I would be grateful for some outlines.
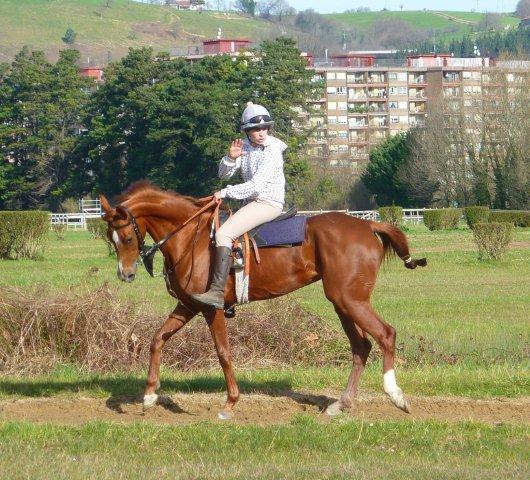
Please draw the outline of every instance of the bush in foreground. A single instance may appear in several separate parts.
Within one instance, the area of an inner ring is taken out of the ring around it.
[[[437,230],[453,229],[456,228],[462,215],[462,210],[458,208],[447,208],[443,209],[424,210],[424,223],[430,231]]]
[[[14,258],[12,259],[27,258],[34,259],[39,257],[43,253],[50,228],[50,219],[49,212],[39,211],[4,211],[0,213],[0,258]]]
[[[150,343],[154,333],[161,325],[164,319],[148,310],[132,303],[123,303],[105,284],[96,291],[79,294],[72,290],[55,293],[44,287],[32,291],[0,286],[0,373],[47,373],[56,363],[69,363],[89,371],[109,372],[145,368],[149,359]],[[228,322],[228,330],[234,362],[239,367],[250,367],[302,365],[315,366],[343,363],[351,364],[351,354],[349,345],[343,333],[330,327],[319,317],[306,311],[288,296],[264,303],[241,308],[236,319]],[[184,370],[219,367],[210,333],[205,323],[199,319],[193,321],[174,336],[163,350],[163,365]]]
[[[475,223],[473,230],[473,235],[479,251],[479,259],[486,259],[488,258],[498,260],[502,258],[508,247],[513,235],[514,226],[510,223],[502,223],[492,222],[490,223]]]

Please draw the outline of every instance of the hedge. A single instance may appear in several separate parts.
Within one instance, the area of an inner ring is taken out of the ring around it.
[[[479,253],[479,259],[491,258],[497,260],[501,258],[506,251],[511,240],[512,239],[514,227],[512,223],[506,222],[491,222],[489,223],[479,222],[474,225],[473,232],[474,239],[478,247]]]
[[[43,253],[50,229],[50,216],[49,212],[41,211],[0,211],[0,258],[11,258],[16,259],[24,257],[34,259]]]
[[[519,227],[530,227],[530,211],[518,210],[497,210],[495,211],[491,211],[489,217],[489,222],[507,222]]]
[[[458,208],[447,208],[441,209],[425,210],[423,216],[425,225],[431,230],[439,230],[456,228],[462,215],[462,210]]]
[[[390,223],[396,227],[400,227],[403,222],[403,208],[399,206],[390,206],[386,207],[381,207],[378,209],[381,221]]]
[[[489,207],[485,206],[472,206],[464,208],[464,213],[467,224],[472,229],[474,224],[480,222],[485,223],[489,221],[489,217],[490,213]]]

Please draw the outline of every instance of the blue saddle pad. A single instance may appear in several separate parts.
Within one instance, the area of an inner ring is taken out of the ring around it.
[[[296,216],[290,218],[266,223],[258,228],[254,238],[258,247],[285,245],[290,245],[304,242],[306,227],[307,217],[303,216]]]

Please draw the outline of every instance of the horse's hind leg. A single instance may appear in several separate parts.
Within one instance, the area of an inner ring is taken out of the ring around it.
[[[339,400],[328,406],[325,412],[329,415],[335,415],[341,413],[343,409],[350,408],[357,391],[358,383],[371,349],[371,343],[364,332],[360,328],[356,326],[352,318],[336,309],[337,313],[340,317],[343,328],[350,342],[353,358],[353,364],[346,389]]]
[[[225,420],[232,418],[232,409],[239,399],[239,390],[232,367],[231,353],[226,325],[226,321],[223,310],[217,309],[214,311],[205,312],[205,316],[213,339],[218,356],[225,378],[227,389],[227,400],[224,407],[218,414],[220,419]]]
[[[147,383],[144,395],[143,402],[144,409],[150,408],[156,404],[159,395],[155,393],[159,386],[159,376],[161,351],[166,342],[192,318],[196,313],[179,303],[175,309],[155,334],[151,343],[150,350],[151,355],[150,360]]]
[[[362,330],[371,335],[378,342],[383,354],[383,384],[385,392],[396,406],[406,412],[409,412],[409,407],[401,389],[397,385],[394,371],[395,355],[395,329],[382,320],[373,309],[368,300],[357,301],[350,299],[345,302],[334,302],[336,308],[343,312],[347,312],[348,317]]]

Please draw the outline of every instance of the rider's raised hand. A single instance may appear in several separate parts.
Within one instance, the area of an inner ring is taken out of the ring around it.
[[[229,151],[229,157],[233,160],[235,160],[242,155],[242,151],[243,141],[242,139],[237,139],[233,141],[232,140],[231,145]]]

